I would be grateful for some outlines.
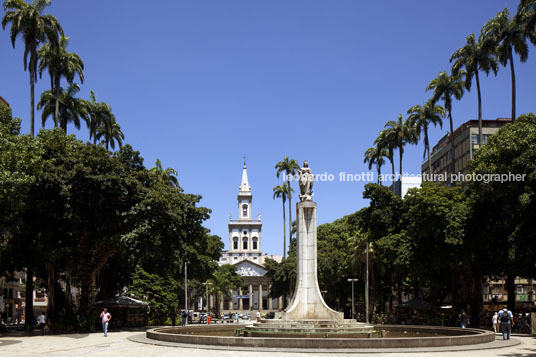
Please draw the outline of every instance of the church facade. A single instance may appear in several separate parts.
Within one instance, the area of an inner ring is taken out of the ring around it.
[[[243,313],[260,310],[266,312],[279,310],[282,305],[282,298],[269,298],[271,282],[263,266],[266,257],[281,262],[281,256],[275,255],[262,254],[261,246],[262,225],[260,213],[254,220],[252,206],[252,194],[248,179],[246,164],[244,163],[237,199],[238,213],[236,220],[230,215],[228,224],[229,240],[229,250],[223,252],[219,260],[219,265],[230,264],[235,266],[238,273],[244,278],[244,286],[232,292],[233,299],[224,299],[220,303],[220,311],[227,312],[236,312]]]

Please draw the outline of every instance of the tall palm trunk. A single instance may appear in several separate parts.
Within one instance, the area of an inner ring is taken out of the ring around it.
[[[391,148],[389,148],[390,162],[391,162],[392,170],[392,176],[393,174],[392,181],[392,191],[394,195],[396,192],[395,188],[396,182],[396,178],[394,160],[394,150]]]
[[[432,173],[431,159],[430,152],[429,142],[428,138],[427,125],[424,125],[424,136],[425,146],[427,151],[428,163],[428,171],[430,176],[429,179],[433,178]]]
[[[71,269],[70,264],[69,262],[66,266],[66,282],[65,280],[66,286],[66,292],[65,311],[65,315],[69,321],[72,315],[72,303],[71,282]]]
[[[289,191],[288,195],[289,203],[289,244],[292,239],[292,211],[291,198],[291,194],[290,189],[291,191],[290,182],[289,180]],[[285,245],[285,253],[287,247]]]
[[[34,89],[35,75],[33,70],[32,69],[31,64],[30,67],[30,71],[29,69],[30,77],[30,88],[31,92],[30,95],[31,107],[30,128],[30,133],[33,138],[35,132],[34,127]]]
[[[453,131],[453,121],[451,113],[451,111],[449,108],[449,114],[448,112],[450,124],[450,136],[449,141],[451,145],[450,152],[451,161],[450,168],[449,179],[449,183],[454,185],[455,184],[452,180],[451,177],[455,172],[455,149],[454,144],[455,146]]]
[[[33,309],[33,284],[34,272],[33,268],[30,263],[27,268],[26,281],[26,287],[25,291],[26,295],[25,300],[26,304],[25,305],[25,331],[33,331],[33,322],[34,318]]]
[[[402,162],[403,154],[403,150],[400,146],[399,151],[399,168],[400,180],[399,196],[402,198]]]
[[[381,165],[378,165],[377,163],[378,182],[378,183],[381,187],[382,184],[381,175]]]
[[[55,97],[56,95],[55,102],[55,109],[54,122],[54,126],[56,129],[58,125],[59,109],[59,105],[60,85],[60,80],[59,76],[56,76],[55,83]]]
[[[50,322],[55,322],[56,318],[55,303],[55,274],[54,265],[51,263],[47,263],[47,272],[48,278],[47,305],[47,315]]]
[[[286,228],[285,211],[285,202],[286,201],[282,200],[283,206],[283,222],[284,242],[283,257],[286,258]]]
[[[475,72],[475,78],[477,87],[478,103],[478,119],[479,123],[478,140],[478,145],[480,146],[482,142],[482,105],[481,96],[480,83],[478,74],[478,70],[476,71]]]
[[[512,52],[512,48],[510,48],[509,53],[509,57],[511,73],[511,79],[512,91],[511,89],[512,103],[511,116],[512,122],[514,122],[516,117],[516,90],[515,77],[514,64]]]

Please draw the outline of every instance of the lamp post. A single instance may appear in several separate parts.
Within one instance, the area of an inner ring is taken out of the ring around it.
[[[212,283],[207,281],[208,282],[202,283],[206,288],[206,307],[207,317],[208,319],[209,307],[209,294],[208,290],[210,285],[212,285]]]
[[[189,314],[188,307],[188,303],[187,284],[187,262],[185,259],[184,264],[184,284],[185,290],[184,288],[185,294],[185,303],[186,319],[186,323],[187,325]]]
[[[365,293],[365,307],[366,323],[369,323],[369,244],[368,237],[367,235],[366,246],[366,272]]]
[[[354,282],[356,282],[359,280],[356,278],[350,278],[346,280],[349,282],[351,282],[352,288],[352,303],[351,312],[352,314],[351,319],[354,319],[355,317],[355,312],[354,295]]]

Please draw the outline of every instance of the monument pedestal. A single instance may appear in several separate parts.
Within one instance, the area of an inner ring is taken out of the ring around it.
[[[316,212],[316,203],[312,201],[302,201],[297,204],[297,257],[296,286],[289,307],[281,314],[281,318],[285,320],[343,320],[344,316],[342,312],[335,311],[328,307],[324,301],[318,285],[317,272],[317,235]]]

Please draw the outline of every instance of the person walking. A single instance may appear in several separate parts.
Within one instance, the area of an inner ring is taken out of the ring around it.
[[[38,316],[37,318],[38,322],[38,329],[41,329],[42,331],[43,336],[44,334],[46,323],[46,318],[43,312],[41,312]]]
[[[237,311],[235,314],[235,320],[238,325],[239,322],[239,314]]]
[[[106,306],[101,313],[100,316],[102,323],[103,330],[104,334],[104,337],[107,337],[108,328],[109,322],[110,321],[112,317],[110,313],[108,312]]]
[[[258,310],[256,314],[256,321],[259,322],[260,322],[261,316],[260,310]]]
[[[212,317],[210,312],[209,311],[207,318],[207,324],[208,326],[211,322]]]
[[[458,318],[460,325],[462,328],[466,328],[470,321],[469,316],[465,313],[466,312],[462,309],[460,314]]]
[[[187,316],[187,314],[185,310],[181,310],[181,319],[182,321],[181,322],[183,328],[186,324]]]
[[[175,308],[172,308],[170,315],[171,320],[173,328],[176,324],[176,320],[177,316]]]
[[[498,316],[498,312],[494,312],[496,313],[492,316],[492,325],[495,333],[497,333],[499,329]]]
[[[498,319],[500,323],[501,329],[501,331],[503,335],[503,340],[510,340],[511,330],[514,324],[514,321],[512,312],[505,307],[499,312],[498,317]]]

